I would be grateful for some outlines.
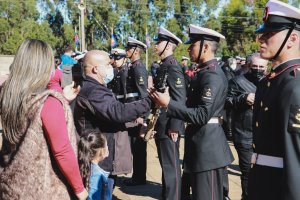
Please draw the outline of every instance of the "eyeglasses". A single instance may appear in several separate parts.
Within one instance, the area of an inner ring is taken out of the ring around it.
[[[110,59],[119,60],[126,57],[125,55],[110,55],[109,57]]]
[[[125,56],[117,55],[119,56],[114,56],[115,61],[116,60],[119,60],[123,58],[125,58]]]

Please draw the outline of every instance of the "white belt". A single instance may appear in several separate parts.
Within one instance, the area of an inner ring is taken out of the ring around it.
[[[137,93],[128,93],[127,95],[126,93],[126,98],[133,97],[139,97],[139,94]],[[125,97],[125,95],[117,95],[117,99],[120,99]]]
[[[251,163],[254,164],[266,166],[278,168],[283,168],[283,158],[279,157],[270,156],[259,154],[254,153],[252,154]]]
[[[220,119],[217,117],[213,117],[206,123],[209,124],[216,124],[220,123]],[[192,123],[187,123],[187,125],[195,125]]]
[[[124,98],[124,95],[117,95],[117,99],[121,99]]]
[[[219,118],[215,117],[211,118],[207,123],[208,124],[215,124],[219,123]]]

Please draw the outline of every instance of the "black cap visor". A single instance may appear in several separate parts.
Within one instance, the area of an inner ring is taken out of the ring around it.
[[[126,55],[124,54],[114,54],[110,55],[111,59],[118,60],[119,60],[126,57]]]
[[[158,37],[153,40],[158,42],[159,41],[168,41],[174,44],[178,45],[179,43],[180,42],[175,39],[166,35],[160,34],[158,34]]]
[[[296,18],[291,18],[280,16],[274,15],[270,15],[267,19],[255,32],[256,33],[261,34],[259,33],[277,32],[287,29],[289,29],[294,25],[292,24],[296,23],[296,25],[295,29],[300,30],[300,20],[294,19]]]

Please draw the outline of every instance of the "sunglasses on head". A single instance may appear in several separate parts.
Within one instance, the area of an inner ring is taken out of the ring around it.
[[[126,55],[110,55],[110,57],[109,55],[110,59],[119,60],[126,57],[124,56]]]

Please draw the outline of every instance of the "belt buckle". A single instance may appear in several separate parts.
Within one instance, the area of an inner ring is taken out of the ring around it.
[[[223,116],[219,116],[221,117],[218,117],[219,124],[222,125],[223,125],[224,120]]]

